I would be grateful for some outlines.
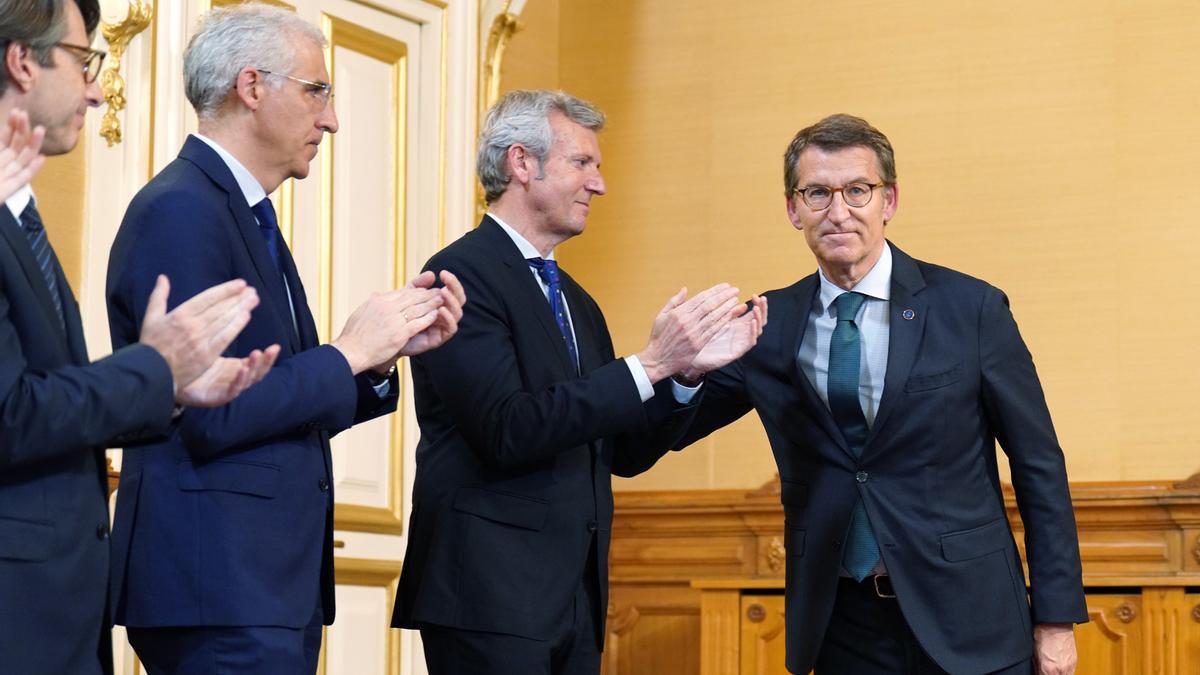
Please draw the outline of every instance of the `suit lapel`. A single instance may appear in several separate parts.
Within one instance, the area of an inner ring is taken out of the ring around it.
[[[189,135],[180,153],[180,157],[190,161],[203,171],[211,180],[228,194],[228,206],[235,220],[237,232],[245,245],[254,266],[260,278],[257,285],[266,295],[263,304],[272,309],[282,331],[287,337],[293,353],[301,351],[301,345],[292,320],[291,307],[281,276],[271,257],[252,211],[230,170],[218,154],[202,141]]]
[[[509,269],[509,276],[515,297],[520,297],[532,318],[541,325],[551,346],[568,377],[574,377],[575,367],[571,362],[561,333],[550,309],[547,299],[527,262],[521,256],[519,249],[505,231],[489,217],[485,217],[478,230],[488,243],[489,247],[499,253],[502,261]]]
[[[579,373],[585,374],[603,365],[603,358],[597,342],[600,338],[599,329],[592,314],[588,309],[589,305],[585,299],[583,290],[566,272],[561,272],[562,287],[574,333],[579,361]],[[564,345],[562,354],[569,356]],[[560,336],[559,343],[563,342]]]
[[[782,317],[779,362],[791,364],[788,372],[794,384],[804,395],[811,416],[830,438],[834,440],[844,452],[852,456],[851,451],[827,406],[803,371],[799,358],[799,351],[808,325],[813,303],[819,291],[818,275],[814,274],[793,285],[786,299],[786,306],[773,315]]]
[[[893,255],[893,266],[889,307],[889,340],[887,366],[884,386],[879,409],[874,421],[863,452],[864,457],[873,450],[873,442],[894,409],[914,364],[925,326],[928,305],[916,295],[926,286],[915,261],[889,242]]]
[[[60,265],[56,263],[56,270],[58,287],[63,304],[64,321],[66,326],[68,348],[76,365],[85,365],[89,363],[79,307],[63,271]]]
[[[54,334],[59,337],[63,346],[67,347],[67,337],[60,322],[49,290],[40,268],[34,258],[27,238],[24,231],[3,202],[0,202],[0,232],[12,250],[41,307]],[[66,281],[59,281],[61,286]]]

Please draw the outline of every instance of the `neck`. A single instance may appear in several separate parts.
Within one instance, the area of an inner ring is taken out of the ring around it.
[[[201,122],[198,129],[199,133],[213,140],[245,166],[250,173],[259,183],[268,195],[274,192],[287,177],[282,171],[263,162],[261,158],[269,156],[269,153],[262,151],[252,137],[238,126],[221,119]]]
[[[552,232],[542,222],[542,217],[536,213],[524,208],[520,205],[507,200],[503,196],[488,207],[489,211],[499,217],[510,227],[532,244],[539,252],[543,258],[547,258],[557,246],[568,238]]]

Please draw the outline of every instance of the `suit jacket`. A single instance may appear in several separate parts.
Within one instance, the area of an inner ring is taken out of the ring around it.
[[[605,624],[607,561],[612,515],[611,473],[629,477],[647,469],[661,456],[692,408],[676,408],[668,386],[656,387],[656,395],[643,404],[626,362],[616,359],[604,319],[594,300],[565,272],[561,281],[575,331],[582,375],[576,375],[546,298],[515,244],[495,222],[486,217],[480,226],[430,259],[426,269],[452,271],[462,280],[468,299],[457,335],[443,347],[412,359],[417,418],[421,428],[409,539],[392,624],[412,629],[427,624],[547,639],[573,599],[590,556],[595,555],[596,584],[601,594],[595,617],[598,628]]]
[[[298,333],[293,325],[288,297],[251,210],[228,167],[208,145],[189,137],[178,157],[144,187],[133,199],[114,242],[108,272],[107,299],[114,346],[135,340],[157,273],[167,274],[171,282],[171,304],[218,283],[240,277],[256,288],[262,302],[226,354],[239,357],[278,342],[283,350],[266,377],[223,408],[186,410],[166,442],[130,450],[124,455],[114,526],[113,590],[116,622],[128,626],[263,625],[302,627],[309,622],[319,595],[326,623],[333,621],[331,433],[396,409],[396,382],[389,396],[380,399],[363,376],[354,378],[344,357],[333,346],[319,346],[315,325],[289,252],[282,248],[283,267],[292,296]]]
[[[799,366],[797,355],[820,282],[814,274],[787,288],[767,293],[772,317],[756,347],[741,360],[708,376],[696,421],[680,445],[692,442],[755,408],[765,428],[778,466],[785,514],[787,665],[791,672],[806,673],[812,668],[832,610],[847,529],[855,502],[862,498],[906,620],[927,653],[952,673],[988,673],[1031,656],[1033,623],[1086,622],[1076,530],[1064,462],[1033,362],[1001,291],[983,282],[945,268],[917,261],[893,246],[889,353],[881,405],[860,458],[855,459],[830,413]],[[1006,516],[996,462],[996,440],[1007,453],[1023,523],[1031,581],[1028,597],[1021,563]]]
[[[109,546],[105,445],[120,435],[166,432],[174,400],[172,378],[167,362],[151,347],[131,346],[93,364],[88,362],[78,306],[60,267],[55,266],[66,326],[65,333],[25,235],[6,207],[0,202],[0,606],[0,658],[6,671],[36,674],[111,672],[111,645],[105,617]]]

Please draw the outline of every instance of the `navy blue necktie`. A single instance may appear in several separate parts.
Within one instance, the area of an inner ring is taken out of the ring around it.
[[[279,231],[275,211],[269,198],[265,198],[251,208],[258,221],[260,232],[263,237],[270,255],[282,279],[285,277],[281,260],[282,237]]]
[[[66,330],[61,294],[57,284],[56,263],[56,258],[47,237],[43,222],[32,201],[25,208],[20,217],[20,221],[25,234],[29,241],[33,255],[46,283],[59,319],[65,334]]]
[[[579,372],[579,363],[576,345],[569,318],[567,314],[561,288],[561,283],[557,263],[553,260],[539,258],[527,258],[527,264],[536,269],[539,276],[548,285],[548,300],[557,325],[565,342],[569,357],[577,372]]]
[[[861,337],[855,318],[867,296],[848,291],[838,296],[833,303],[837,312],[837,323],[830,340],[827,387],[830,410],[848,445],[856,457],[860,456],[867,440],[869,429],[859,398],[859,390],[861,355]],[[855,504],[843,558],[843,566],[858,581],[862,581],[876,566],[880,558],[880,552],[861,497]]]

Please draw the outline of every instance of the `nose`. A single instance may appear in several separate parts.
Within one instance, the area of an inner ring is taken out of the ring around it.
[[[593,176],[589,180],[585,187],[590,192],[596,195],[604,195],[606,192],[605,182],[598,169]]]
[[[85,93],[85,101],[89,107],[98,107],[104,100],[104,98],[97,79],[86,84]]]
[[[827,208],[827,218],[830,222],[837,223],[844,222],[849,219],[851,211],[849,206],[845,201],[843,193],[839,191],[833,194],[830,205]]]
[[[320,115],[317,120],[317,127],[328,133],[336,133],[339,127],[338,121],[332,99],[327,104]]]

